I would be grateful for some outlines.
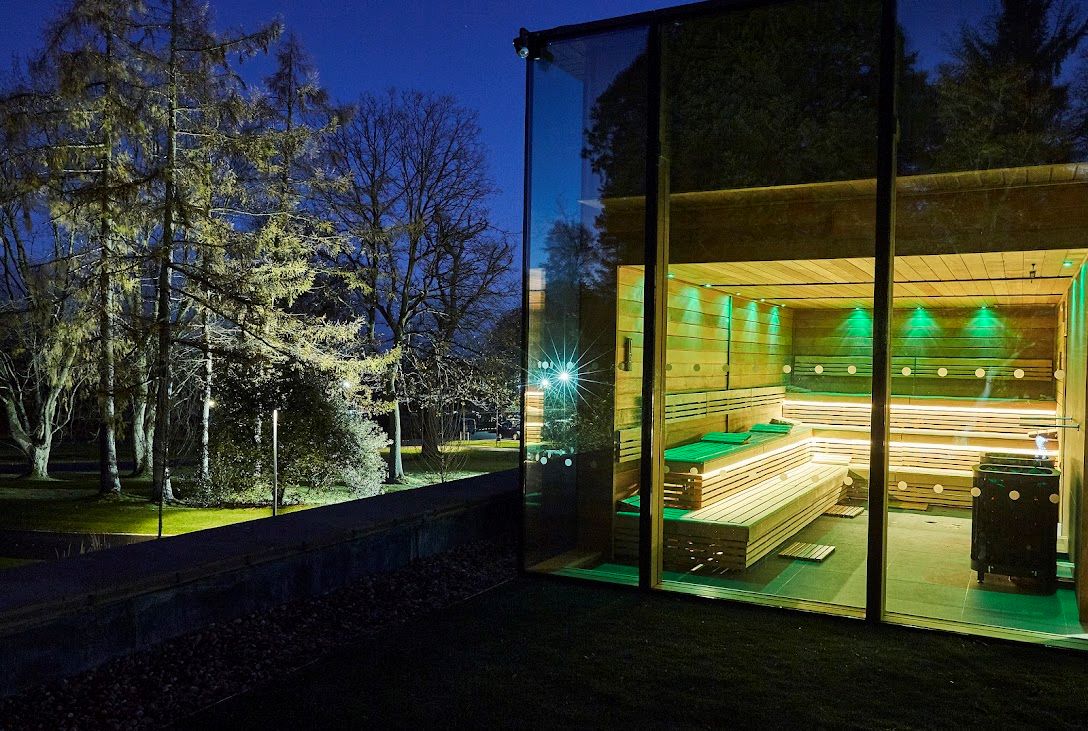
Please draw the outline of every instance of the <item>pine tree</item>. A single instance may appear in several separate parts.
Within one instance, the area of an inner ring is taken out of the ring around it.
[[[146,142],[139,120],[144,100],[140,76],[142,50],[134,32],[139,4],[130,0],[73,0],[46,31],[46,47],[33,65],[32,73],[49,99],[32,123],[49,126],[55,137],[41,152],[45,155],[52,206],[60,223],[84,242],[86,252],[96,252],[96,270],[87,285],[94,291],[97,316],[96,356],[98,376],[100,492],[117,495],[121,491],[117,462],[117,292],[125,276],[124,260],[133,253],[126,244],[132,228],[131,205],[141,184],[142,172],[138,169]]]

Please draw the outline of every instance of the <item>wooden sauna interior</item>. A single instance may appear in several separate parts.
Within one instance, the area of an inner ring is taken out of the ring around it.
[[[665,351],[666,506],[713,523],[715,505],[739,492],[778,490],[796,474],[798,483],[822,485],[809,501],[775,497],[780,514],[769,528],[750,523],[743,533],[696,529],[679,537],[693,555],[670,558],[670,530],[666,524],[665,568],[683,569],[716,554],[725,568],[746,568],[834,502],[865,499],[868,476],[872,327],[874,183],[868,180],[756,189],[675,194],[670,197],[667,332]],[[1088,252],[1088,169],[1080,165],[1047,166],[899,178],[896,210],[889,501],[970,510],[971,468],[988,451],[1033,454],[1040,448],[1029,435],[1042,430],[1055,436],[1043,447],[1062,468],[1059,549],[1073,555],[1085,450],[1083,429],[1086,384],[1085,257]],[[610,500],[594,509],[599,520],[608,520],[613,543],[599,549],[617,561],[632,561],[637,553],[637,503],[643,359],[643,266],[620,264],[616,274],[615,456]],[[773,420],[795,421],[791,436],[722,461],[670,458],[708,434],[744,432]],[[626,220],[634,241],[641,202],[623,199],[604,203],[611,229],[622,237]]]

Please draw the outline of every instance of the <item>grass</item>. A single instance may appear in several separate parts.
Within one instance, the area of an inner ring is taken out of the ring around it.
[[[667,595],[529,578],[521,579],[438,614],[417,619],[212,708],[186,723],[193,728],[533,728],[957,728],[961,727],[1076,728],[1088,724],[1088,707],[1079,691],[1088,681],[1086,654],[885,626],[869,626],[860,621]]]
[[[48,483],[23,482],[27,490],[37,485],[55,489],[62,484],[79,494],[74,497],[47,499],[20,499],[6,498],[0,501],[0,529],[44,530],[62,532],[156,534],[158,525],[158,505],[149,501],[149,483],[145,480],[122,480],[123,495],[118,498],[101,498],[94,494],[87,495],[84,491],[97,489],[96,477],[83,474],[74,474]],[[197,508],[166,504],[163,511],[164,532],[168,534],[185,533],[270,516],[270,508]],[[7,481],[0,484],[6,487],[18,486],[18,481]],[[286,511],[300,508],[290,506]]]
[[[123,495],[119,498],[100,498],[97,494],[97,475],[57,472],[57,479],[40,482],[0,477],[0,529],[46,530],[64,532],[157,534],[158,506],[149,502],[150,486],[147,480],[122,479]],[[270,507],[204,508],[168,505],[164,509],[164,533],[179,534],[270,516]],[[455,443],[449,447],[456,456],[456,471],[447,476],[450,480],[488,472],[511,469],[517,465],[516,442],[506,442],[496,450],[493,442]],[[419,447],[407,447],[404,458],[408,481],[405,485],[387,486],[388,490],[409,489],[438,482],[438,477],[420,455]],[[300,489],[288,491],[302,499],[302,504],[285,507],[286,512],[353,499],[349,490],[334,488],[326,491]],[[26,489],[26,499],[18,494]]]
[[[451,442],[442,448],[447,457],[446,482],[482,474],[513,469],[518,465],[518,441],[504,440],[496,446],[496,442]],[[405,484],[389,486],[390,490],[410,489],[440,482],[442,477],[438,464],[423,457],[419,446],[408,446],[403,448],[402,456],[406,480]]]

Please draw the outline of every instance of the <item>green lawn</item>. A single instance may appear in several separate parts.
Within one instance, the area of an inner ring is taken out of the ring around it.
[[[97,496],[97,476],[83,473],[58,473],[58,479],[42,482],[0,477],[0,529],[31,529],[70,532],[156,534],[158,522],[158,507],[148,500],[150,488],[147,480],[122,479],[123,497],[103,499]],[[517,464],[516,442],[507,441],[497,450],[493,442],[449,445],[451,456],[447,480],[514,468]],[[270,516],[270,507],[242,508],[202,508],[167,505],[164,509],[164,533],[172,534],[189,532]],[[440,482],[441,474],[435,472],[436,465],[421,459],[418,446],[405,449],[404,460],[408,481],[405,485],[388,486],[387,490],[402,490]],[[346,489],[333,489],[321,492],[303,489],[288,490],[288,496],[296,495],[304,504],[283,508],[287,512],[353,499]]]
[[[134,484],[123,480],[123,489],[132,492],[119,498],[102,499],[95,495],[52,499],[0,499],[0,529],[20,529],[68,532],[157,534],[158,507],[148,500],[146,484]],[[168,505],[163,510],[164,532],[168,534],[184,533],[269,516],[270,508],[196,508]],[[93,483],[93,479],[82,475],[80,480],[69,480],[65,482]],[[285,511],[300,509],[300,507],[288,507]]]
[[[453,442],[443,447],[445,458],[445,480],[450,481],[487,473],[516,469],[518,462],[518,441],[504,440],[496,446],[496,442]],[[403,449],[403,461],[407,482],[401,486],[391,486],[391,490],[406,489],[442,482],[442,465],[434,460],[423,459],[418,446],[408,446]]]

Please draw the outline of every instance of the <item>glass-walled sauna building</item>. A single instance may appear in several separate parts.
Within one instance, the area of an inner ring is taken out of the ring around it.
[[[967,4],[922,1],[815,0],[766,3],[707,3],[523,35],[515,43],[527,61],[524,454],[524,562],[527,570],[1062,644],[1088,639],[1088,538],[1081,500],[1085,453],[1088,213],[1086,2],[1033,14],[1034,3]]]

